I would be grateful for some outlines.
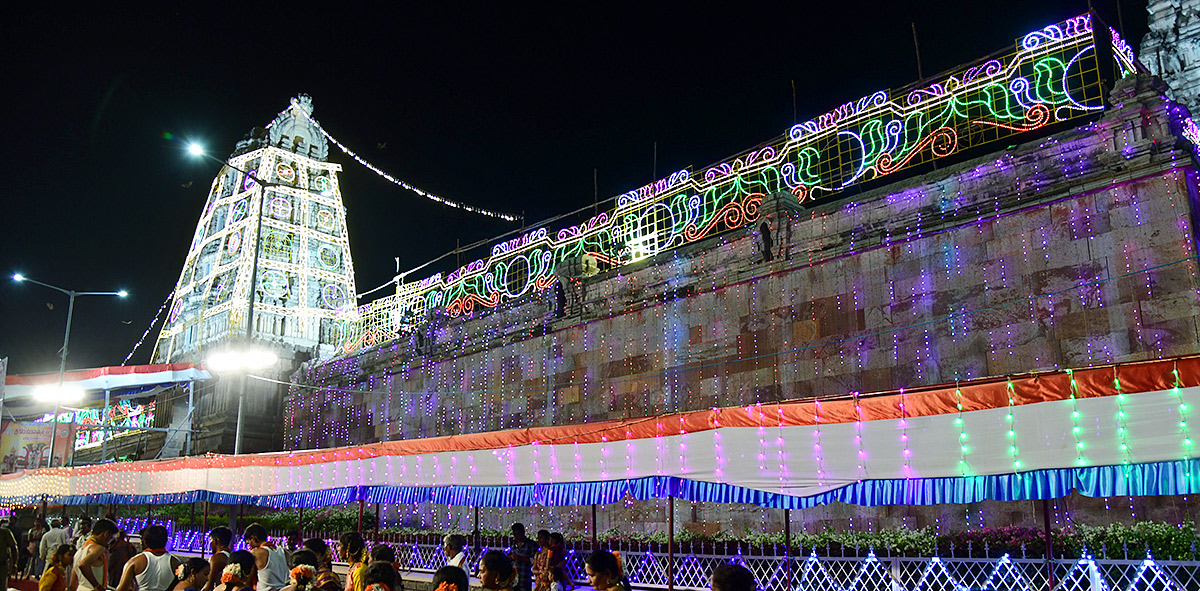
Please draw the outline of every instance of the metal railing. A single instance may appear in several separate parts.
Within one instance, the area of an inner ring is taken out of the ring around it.
[[[752,572],[761,590],[803,591],[1175,591],[1200,589],[1200,561],[1144,558],[1131,558],[1129,549],[1123,549],[1124,558],[1108,558],[1106,549],[1101,549],[1101,558],[1057,559],[998,557],[922,557],[878,555],[868,549],[854,549],[851,556],[818,556],[814,549],[790,555],[781,547],[737,547],[734,553],[692,553],[675,551],[673,581],[666,548],[649,548],[643,544],[618,543],[601,545],[621,553],[625,571],[632,585],[639,588],[710,589],[709,577],[716,567],[729,563],[741,564]],[[439,543],[430,543],[435,535],[368,534],[370,542],[391,544],[405,572],[431,573],[445,564],[446,559]],[[565,575],[576,582],[586,582],[584,564],[590,544],[574,542],[565,550]],[[171,531],[172,548],[199,553],[206,540],[197,530]],[[468,570],[474,572],[479,556],[490,549],[507,550],[508,538],[480,538],[468,557]],[[308,531],[304,537],[320,537],[336,549],[336,536]],[[286,545],[286,535],[272,535],[272,540]],[[122,525],[138,526],[141,520]]]

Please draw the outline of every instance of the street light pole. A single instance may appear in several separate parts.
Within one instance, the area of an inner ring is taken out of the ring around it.
[[[62,288],[26,277],[19,273],[13,275],[13,280],[17,282],[28,282],[54,290],[67,295],[69,299],[69,305],[63,344],[60,354],[60,365],[57,385],[60,392],[62,392],[65,374],[66,362],[69,351],[69,342],[73,317],[73,309],[76,296],[115,296],[123,298],[129,294],[124,290],[114,292],[76,291]],[[52,467],[54,451],[57,444],[58,422],[58,417],[61,410],[61,396],[55,396],[55,410],[52,425],[52,434],[50,452],[50,463]]]

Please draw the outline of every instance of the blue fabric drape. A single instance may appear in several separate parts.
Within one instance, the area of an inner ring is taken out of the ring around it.
[[[703,482],[674,477],[653,477],[599,482],[481,486],[413,487],[395,486],[351,487],[263,496],[229,494],[201,491],[154,495],[127,495],[111,493],[88,495],[27,495],[0,499],[5,504],[29,505],[43,502],[72,505],[97,504],[169,504],[207,501],[222,504],[246,504],[269,507],[322,507],[359,501],[389,504],[433,503],[442,505],[492,507],[555,506],[613,504],[627,497],[638,500],[662,499],[671,496],[689,501],[750,504],[773,508],[801,509],[834,502],[867,506],[957,504],[993,500],[1015,501],[1060,498],[1074,491],[1090,497],[1200,494],[1200,459],[1152,463],[1055,469],[996,475],[914,479],[866,480],[815,495],[802,497],[766,492],[730,484]]]

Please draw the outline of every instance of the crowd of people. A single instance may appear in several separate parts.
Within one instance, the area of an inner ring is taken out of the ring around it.
[[[272,542],[262,524],[249,524],[241,534],[247,550],[232,550],[233,532],[227,527],[216,527],[208,533],[211,558],[180,558],[167,551],[168,531],[161,525],[149,525],[140,532],[142,550],[138,551],[112,519],[82,519],[73,535],[59,520],[37,521],[25,537],[23,547],[9,528],[0,526],[0,581],[10,577],[38,579],[39,591],[404,591],[394,548],[378,543],[369,549],[361,533],[352,531],[339,536],[336,555],[349,565],[345,582],[333,571],[334,553],[324,539],[306,539],[296,548],[283,548]],[[573,581],[566,575],[567,559],[562,534],[541,530],[530,540],[522,523],[511,526],[511,544],[507,551],[489,550],[479,557],[476,573],[480,586],[487,591],[572,591]],[[467,538],[460,534],[449,534],[442,540],[446,564],[434,573],[434,591],[470,591]],[[585,560],[585,572],[590,586],[597,591],[632,591],[618,553],[600,550],[592,553]],[[756,591],[753,575],[741,565],[724,565],[714,570],[711,581],[713,591]]]

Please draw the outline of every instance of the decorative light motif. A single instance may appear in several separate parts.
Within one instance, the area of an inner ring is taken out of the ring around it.
[[[1121,73],[1122,78],[1136,73],[1139,69],[1137,63],[1135,55],[1132,49],[1129,45],[1114,28],[1109,27],[1110,35],[1112,46],[1113,57]]]
[[[614,209],[551,235],[544,227],[493,249],[492,255],[449,273],[398,286],[396,295],[378,299],[342,316],[340,348],[344,353],[404,337],[429,308],[443,308],[454,318],[552,287],[555,269],[569,259],[589,254],[605,268],[618,267],[758,221],[764,197],[787,192],[802,204],[833,196],[852,186],[967,149],[1103,109],[1103,92],[1090,15],[1082,15],[1028,34],[1015,52],[999,55],[927,85],[889,95],[882,91],[846,104],[814,120],[798,124],[776,143],[751,151],[700,172],[681,171],[618,198]],[[352,153],[322,130],[328,139],[380,175],[384,173]],[[385,175],[391,181],[411,189],[401,181]]]

